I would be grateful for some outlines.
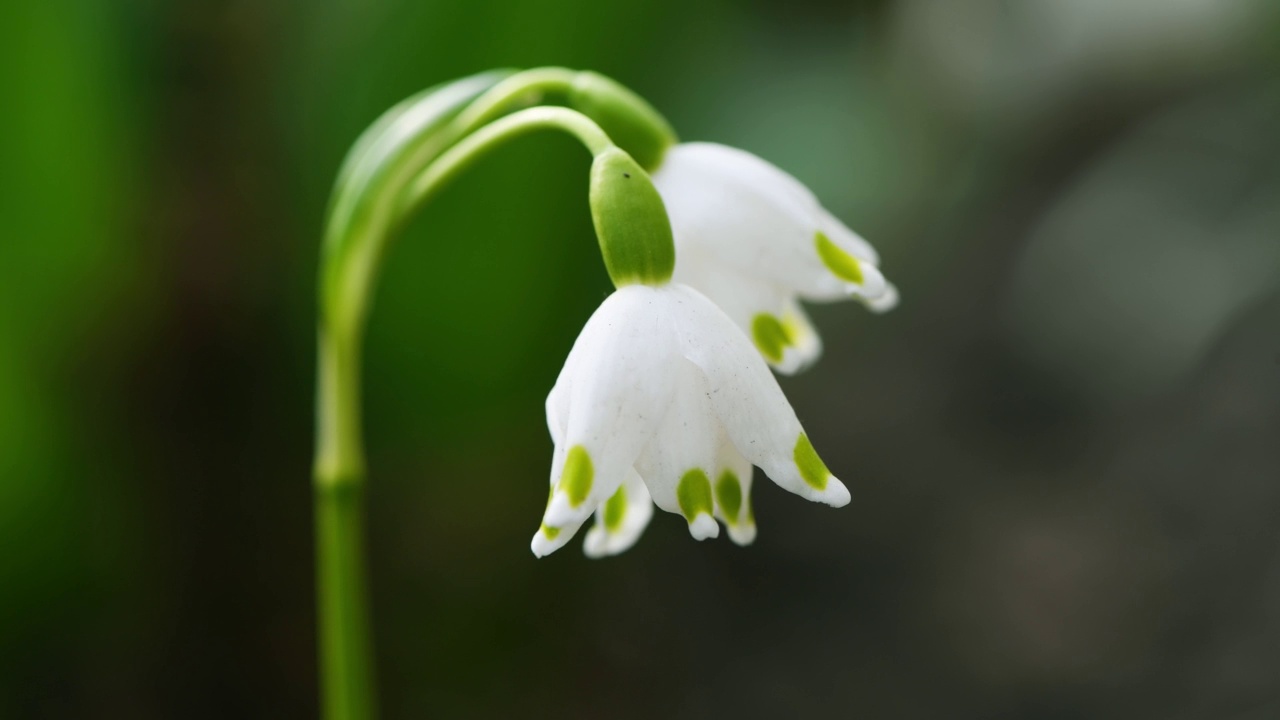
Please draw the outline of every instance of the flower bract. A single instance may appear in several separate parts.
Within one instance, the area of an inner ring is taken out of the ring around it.
[[[678,256],[674,279],[699,290],[721,307],[749,336],[772,367],[790,375],[812,363],[821,353],[821,341],[798,301],[827,302],[855,298],[877,313],[889,310],[897,304],[897,290],[881,275],[876,249],[824,209],[813,194],[791,175],[745,151],[713,143],[683,143],[670,148],[652,178],[664,201],[673,229]]]
[[[690,532],[697,540],[718,536],[722,522],[733,542],[749,544],[757,532],[749,496],[753,466],[758,466],[778,485],[805,498],[838,507],[847,504],[851,495],[819,458],[767,365],[733,321],[702,293],[676,282],[657,286],[624,285],[605,300],[589,320],[574,345],[546,402],[547,420],[555,447],[550,478],[551,490],[542,524],[532,540],[532,551],[542,557],[562,546],[594,516],[584,549],[591,556],[615,554],[633,545],[649,521],[653,505],[686,518]]]

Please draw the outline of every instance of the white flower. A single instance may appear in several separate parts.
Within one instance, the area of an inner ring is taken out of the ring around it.
[[[884,312],[897,305],[897,291],[878,271],[878,255],[872,246],[825,210],[809,190],[787,173],[750,153],[713,143],[683,143],[670,148],[652,178],[663,199],[674,231],[677,255],[674,279],[697,289],[714,301],[753,339],[760,352],[778,371],[790,374],[814,362],[822,350],[820,340],[797,300],[828,302],[848,298],[858,299],[875,312]]]
[[[551,472],[551,492],[541,526],[532,541],[532,552],[541,557],[563,546],[594,513],[595,523],[586,536],[585,551],[592,556],[615,554],[633,545],[653,515],[650,503],[686,518],[691,533],[697,540],[719,536],[718,519],[725,523],[732,541],[745,545],[755,538],[755,526],[749,498],[752,465],[760,466],[776,484],[803,497],[839,507],[849,503],[850,493],[821,462],[767,365],[732,321],[704,295],[679,283],[623,286],[604,301],[581,332],[547,401],[547,421],[555,446]]]

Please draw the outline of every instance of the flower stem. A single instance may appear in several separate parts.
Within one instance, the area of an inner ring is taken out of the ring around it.
[[[482,88],[497,81],[489,76],[478,76],[447,86],[394,111],[359,141],[339,178],[320,266],[317,399],[317,442],[314,468],[317,594],[322,715],[326,720],[371,720],[378,715],[365,566],[364,509],[365,464],[361,428],[360,373],[363,330],[384,252],[410,213],[486,151],[511,138],[542,128],[557,128],[575,135],[595,154],[614,145],[604,131],[584,115],[562,107],[538,107],[516,113],[471,132],[470,122],[482,122],[507,110],[515,100],[564,83],[563,70],[551,69],[542,74],[525,75],[525,94],[511,86],[478,103],[469,120],[451,126],[449,114],[475,100]]]
[[[360,478],[351,478],[351,482],[337,483],[318,489],[316,495],[317,572],[322,590],[318,598],[322,667],[322,716],[331,720],[370,720],[377,716],[369,617],[366,590],[363,493]]]
[[[523,71],[512,75],[497,83],[478,98],[453,120],[452,129],[459,137],[512,110],[522,102],[530,105],[539,104],[550,94],[567,94],[571,89],[577,72],[566,68],[552,67],[542,67]]]
[[[402,195],[398,214],[399,218],[406,218],[428,201],[437,191],[490,150],[511,139],[542,129],[560,129],[578,138],[592,155],[598,155],[615,144],[595,122],[579,112],[564,107],[542,106],[518,111],[482,127],[464,138],[444,152],[419,175],[412,182]]]
[[[364,464],[359,422],[359,339],[342,341],[332,333],[321,333],[319,350],[318,443],[315,473],[316,563],[318,593],[317,604],[321,664],[322,716],[329,720],[371,720],[377,714],[364,556]]]
[[[366,475],[361,431],[360,364],[363,329],[380,261],[390,237],[396,198],[407,183],[448,144],[441,131],[455,115],[509,73],[499,71],[472,76],[425,91],[387,111],[356,141],[340,170],[327,218],[319,272],[319,309],[315,462],[314,473],[318,644],[322,717],[328,720],[370,720],[377,715],[371,626],[367,603],[363,497]]]

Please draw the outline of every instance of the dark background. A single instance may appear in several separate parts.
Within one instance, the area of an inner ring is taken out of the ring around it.
[[[554,64],[597,69],[633,87],[667,114],[683,137],[743,146],[792,172],[880,249],[904,302],[882,318],[846,304],[813,309],[828,349],[817,369],[782,383],[828,465],[850,485],[855,502],[840,512],[800,501],[757,477],[755,547],[692,542],[679,519],[659,513],[637,548],[614,560],[587,561],[576,543],[540,562],[527,549],[544,504],[550,451],[541,404],[577,331],[608,290],[586,207],[587,155],[561,135],[526,138],[481,163],[417,219],[392,255],[372,321],[367,368],[372,573],[382,700],[386,717],[565,718],[1280,718],[1280,19],[1271,0],[916,0],[909,2],[338,2],[45,1],[0,3],[0,718],[314,717],[316,696],[309,477],[316,253],[327,192],[346,147],[383,109],[422,87],[491,67]]]

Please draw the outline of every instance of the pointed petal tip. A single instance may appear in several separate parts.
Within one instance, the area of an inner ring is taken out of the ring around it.
[[[842,246],[846,251],[858,258],[876,264],[880,261],[878,252],[866,239],[850,228],[841,220],[824,208],[821,208],[819,213],[821,222],[820,230]]]
[[[549,525],[545,521],[532,538],[530,547],[535,556],[542,558],[554,552],[562,547],[575,536],[580,527],[581,523],[562,526]]]
[[[636,512],[629,522],[613,531],[599,524],[594,525],[587,533],[583,543],[583,551],[586,556],[593,559],[600,559],[618,555],[631,549],[638,541],[653,511],[649,508],[647,515],[642,511]]]
[[[783,355],[781,360],[777,362],[770,361],[769,364],[777,373],[788,376],[797,374],[806,367],[806,363],[800,353],[795,351],[794,348],[789,347],[784,350]]]
[[[794,376],[800,373],[802,368],[796,363],[775,363],[769,362],[770,366],[773,371],[780,375],[788,377]]]
[[[754,523],[741,523],[734,525],[727,525],[727,529],[730,540],[737,545],[742,546],[748,546],[752,544],[756,538],[757,533],[757,529]]]
[[[770,367],[779,374],[787,376],[792,376],[800,373],[812,367],[819,356],[820,348],[814,350],[815,342],[806,347],[790,345],[784,349],[782,359],[777,362],[769,361]]]
[[[889,283],[875,264],[859,260],[858,266],[863,281],[859,284],[849,284],[848,288],[851,295],[869,300],[883,296]]]
[[[719,537],[719,524],[709,515],[705,513],[701,513],[694,520],[689,523],[689,531],[693,538],[700,541],[712,538]]]
[[[884,290],[879,296],[872,298],[865,298],[863,301],[867,308],[874,313],[879,314],[885,313],[896,308],[899,302],[899,295],[897,289],[893,284],[886,281]]]
[[[833,476],[828,476],[826,488],[815,499],[836,508],[847,506],[851,500],[851,494],[844,484],[839,480]]]
[[[560,527],[579,520],[586,514],[573,508],[567,494],[562,490],[556,489],[545,511],[543,521],[548,525],[555,527]]]
[[[608,542],[607,531],[597,525],[589,531],[584,539],[583,547],[584,555],[589,558],[594,559],[601,559],[611,554],[608,550]]]
[[[556,549],[552,541],[548,540],[540,529],[533,537],[531,543],[530,548],[535,557],[540,559],[548,555]]]

